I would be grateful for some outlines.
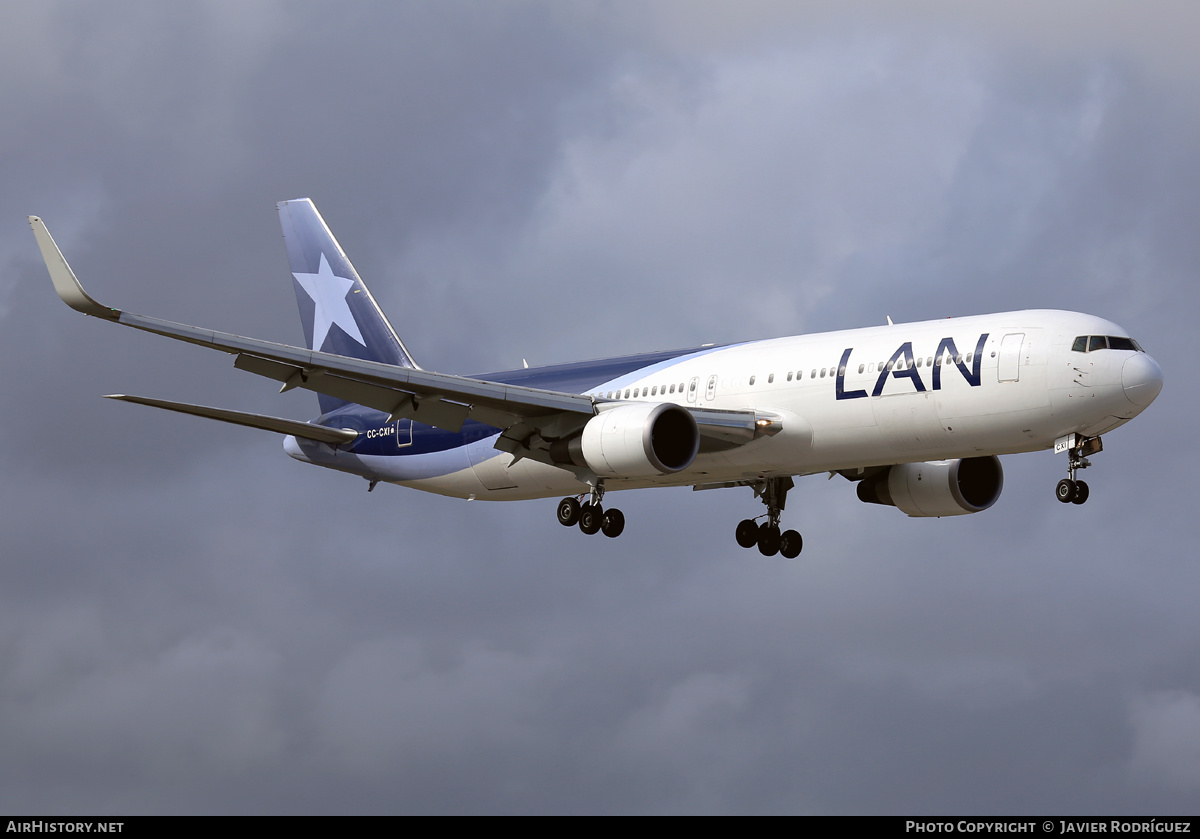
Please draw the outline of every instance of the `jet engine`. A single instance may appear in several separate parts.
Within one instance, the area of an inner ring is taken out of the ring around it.
[[[992,506],[1000,495],[1003,484],[1003,471],[997,456],[988,456],[941,461],[910,463],[895,465],[860,481],[857,490],[858,498],[865,502],[895,506],[911,517],[941,517],[979,512]]]
[[[580,435],[551,445],[550,454],[554,462],[569,463],[588,468],[601,477],[647,477],[677,472],[690,467],[698,452],[700,437],[696,421],[686,409],[670,403],[646,403],[623,405],[602,411],[587,422]]]

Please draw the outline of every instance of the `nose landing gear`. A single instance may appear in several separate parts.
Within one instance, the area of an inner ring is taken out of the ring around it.
[[[1068,455],[1068,477],[1059,481],[1056,486],[1055,493],[1057,499],[1063,503],[1083,504],[1089,499],[1090,491],[1087,483],[1076,478],[1077,471],[1089,467],[1091,463],[1086,456],[1102,451],[1103,447],[1101,437],[1083,438],[1070,434],[1056,442],[1055,448],[1056,452],[1066,451]]]
[[[743,548],[758,546],[759,552],[765,556],[772,556],[778,553],[788,559],[795,559],[802,552],[803,542],[801,535],[795,530],[779,531],[780,515],[785,506],[787,491],[795,485],[791,478],[770,478],[753,485],[756,496],[761,497],[767,507],[766,522],[760,524],[754,519],[747,519],[740,522],[735,531],[736,542]]]

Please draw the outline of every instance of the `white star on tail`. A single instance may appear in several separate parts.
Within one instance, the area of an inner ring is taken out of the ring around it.
[[[317,274],[297,273],[293,272],[293,276],[313,301],[315,306],[313,332],[311,348],[318,351],[324,343],[331,325],[336,324],[360,344],[366,345],[346,301],[346,296],[353,285],[353,281],[333,274],[322,252]]]

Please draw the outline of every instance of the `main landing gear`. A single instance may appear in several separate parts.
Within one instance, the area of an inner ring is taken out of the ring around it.
[[[767,507],[766,522],[760,524],[754,519],[745,519],[738,524],[735,533],[736,542],[743,548],[757,547],[762,555],[767,556],[779,554],[788,559],[795,559],[802,552],[803,542],[801,535],[796,530],[788,530],[781,533],[779,525],[780,515],[785,506],[787,491],[795,485],[791,478],[770,478],[754,485],[755,495],[762,498]]]
[[[568,527],[578,524],[581,531],[589,536],[599,532],[611,538],[615,538],[623,532],[625,521],[623,513],[615,508],[604,510],[601,504],[604,491],[602,483],[597,483],[591,490],[589,501],[581,504],[577,497],[565,497],[558,503],[557,516],[559,523]]]
[[[1058,481],[1055,491],[1056,497],[1062,503],[1083,504],[1089,499],[1090,491],[1087,483],[1076,479],[1077,470],[1088,468],[1091,464],[1086,456],[1103,450],[1101,437],[1089,438],[1079,438],[1072,434],[1065,439],[1062,447],[1067,451],[1069,460],[1068,465],[1069,477]],[[1062,450],[1057,445],[1055,450]]]

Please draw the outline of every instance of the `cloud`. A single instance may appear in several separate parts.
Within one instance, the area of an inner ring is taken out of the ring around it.
[[[1,31],[0,224],[0,473],[0,799],[25,812],[1170,812],[1191,807],[1196,787],[1196,570],[1187,479],[1200,465],[1192,428],[1200,383],[1189,360],[1200,265],[1195,154],[1200,127],[1190,6],[774,3],[532,4],[286,4],[12,8]],[[1089,505],[1065,508],[1050,497],[1066,463],[1048,453],[1005,457],[1006,493],[991,511],[954,520],[919,521],[857,501],[847,481],[804,478],[790,494],[785,522],[806,534],[802,559],[772,562],[733,545],[734,523],[763,509],[748,490],[624,492],[627,533],[613,541],[557,526],[551,500],[492,505],[428,496],[290,462],[274,436],[99,400],[116,390],[307,419],[315,402],[232,370],[228,358],[76,316],[53,296],[23,216],[41,214],[97,299],[139,312],[273,340],[301,340],[273,202],[311,195],[419,361],[428,368],[467,372],[725,340],[1042,306],[1092,311],[1128,327],[1166,369],[1163,396],[1093,459]]]
[[[1133,701],[1130,712],[1130,721],[1133,731],[1133,748],[1130,765],[1133,775],[1141,782],[1181,791],[1194,791],[1200,788],[1200,697],[1188,691],[1162,691],[1140,695]]]

